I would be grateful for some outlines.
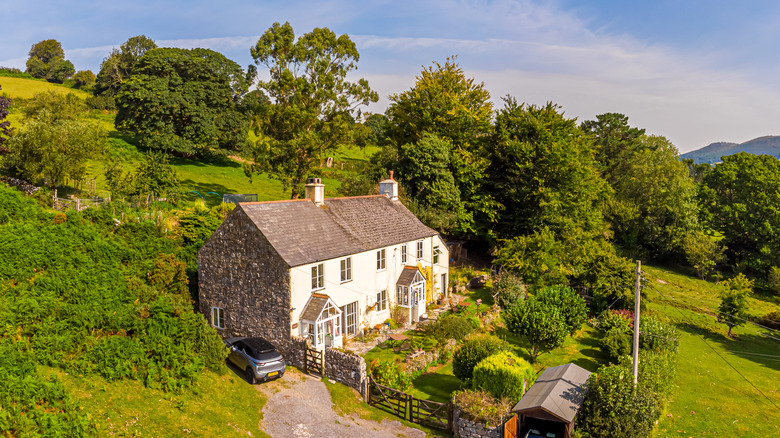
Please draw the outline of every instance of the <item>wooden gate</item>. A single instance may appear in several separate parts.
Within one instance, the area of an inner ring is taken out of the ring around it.
[[[440,403],[423,399],[411,398],[410,421],[427,427],[448,430],[451,423],[451,412],[450,403]]]
[[[323,351],[314,349],[307,348],[306,346],[304,354],[304,372],[311,374],[316,374],[320,376],[324,376],[323,363]]]
[[[508,419],[504,424],[504,428],[503,437],[506,438],[517,438],[518,434],[518,415],[514,415]]]
[[[369,378],[369,391],[368,404],[386,412],[390,413],[404,419],[408,419],[408,409],[411,397],[410,395],[392,388],[377,384],[373,379]]]

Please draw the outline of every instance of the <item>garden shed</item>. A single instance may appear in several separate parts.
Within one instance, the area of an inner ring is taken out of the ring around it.
[[[547,368],[523,397],[512,410],[518,415],[519,427],[521,436],[530,430],[533,436],[564,438],[571,438],[573,431],[575,418],[584,398],[585,392],[584,386],[591,373],[572,363],[559,366]]]

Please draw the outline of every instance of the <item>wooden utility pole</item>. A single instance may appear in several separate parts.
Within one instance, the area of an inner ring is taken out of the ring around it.
[[[633,349],[633,375],[634,385],[636,386],[638,379],[639,351],[639,337],[640,315],[640,305],[641,273],[641,261],[637,259],[636,264],[635,297],[634,318]]]

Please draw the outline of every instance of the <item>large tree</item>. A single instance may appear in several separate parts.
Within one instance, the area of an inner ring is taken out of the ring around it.
[[[777,266],[780,262],[780,216],[780,160],[770,155],[754,155],[742,152],[737,154],[723,157],[723,162],[706,174],[700,194],[704,218],[709,225],[723,235],[723,244],[728,248],[727,253],[732,263],[739,263],[757,273],[763,273],[771,266]]]
[[[444,232],[459,234],[485,233],[494,216],[495,204],[482,186],[489,162],[484,151],[484,141],[490,130],[493,111],[489,93],[483,83],[478,83],[472,78],[467,78],[454,59],[449,59],[443,64],[437,63],[424,69],[416,79],[415,85],[408,91],[390,96],[391,104],[386,113],[389,119],[386,129],[386,134],[389,141],[382,153],[379,165],[399,169],[398,176],[414,203],[411,207],[419,214],[427,213],[429,217],[423,218],[426,223]],[[427,149],[426,135],[432,135],[446,141],[449,146],[449,158],[444,162],[439,162],[436,169],[424,176],[428,179],[434,179],[440,171],[438,167],[445,165],[453,183],[449,197],[460,200],[460,206],[449,213],[457,213],[449,219],[430,193],[419,189],[417,182],[422,169],[410,174],[404,167],[415,159],[415,149]]]
[[[65,55],[60,42],[53,39],[39,41],[31,47],[26,65],[28,73],[34,77],[61,83],[75,72],[75,68],[71,62],[65,59]]]
[[[119,130],[136,134],[143,145],[150,148],[166,150],[189,156],[202,156],[222,151],[240,151],[245,144],[248,131],[248,118],[238,109],[242,99],[248,90],[248,79],[239,65],[216,52],[206,49],[157,48],[148,51],[134,68],[131,77],[123,82],[116,97],[118,110],[115,124]]]
[[[539,354],[562,346],[567,335],[567,328],[564,317],[555,305],[531,297],[518,305],[509,309],[504,313],[507,329],[512,333],[523,337],[530,346],[528,350],[531,363],[535,363]]]
[[[685,236],[699,229],[698,218],[698,205],[696,201],[697,185],[690,176],[687,166],[680,161],[678,151],[674,145],[663,136],[642,136],[634,140],[637,149],[621,163],[621,175],[611,179],[615,195],[607,210],[617,243],[630,252],[644,253],[657,260],[666,260],[673,256],[681,260],[684,254],[683,245]]]
[[[288,23],[274,23],[260,38],[255,46],[251,48],[251,54],[257,64],[267,67],[269,79],[259,81],[259,86],[272,101],[260,107],[260,121],[255,128],[259,138],[253,148],[253,162],[244,167],[249,177],[255,172],[266,172],[273,178],[281,181],[284,187],[292,189],[291,195],[294,200],[302,193],[303,184],[324,157],[326,152],[334,150],[341,144],[350,142],[355,128],[353,114],[360,114],[357,107],[378,101],[378,94],[371,90],[366,79],[350,82],[346,76],[356,69],[359,56],[355,43],[346,35],[338,36],[328,28],[317,28],[296,39],[292,26]]]
[[[109,56],[102,61],[100,70],[97,76],[94,91],[96,95],[102,94],[112,96],[118,92],[122,83],[130,77],[133,69],[147,51],[157,48],[156,42],[144,35],[138,35],[130,38],[117,49],[113,49]]]
[[[596,160],[603,175],[611,184],[623,178],[625,165],[631,156],[645,147],[639,140],[644,135],[645,130],[629,126],[627,116],[617,113],[606,113],[597,116],[595,120],[584,121],[581,126],[583,130],[593,136],[597,149]]]

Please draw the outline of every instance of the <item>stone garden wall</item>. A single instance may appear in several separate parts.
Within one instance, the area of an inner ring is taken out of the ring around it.
[[[462,416],[461,410],[457,407],[453,407],[453,422],[452,426],[453,432],[453,436],[457,438],[503,438],[503,424],[494,425],[493,427],[487,426],[484,423],[472,421]]]
[[[276,348],[283,357],[288,365],[294,366],[300,369],[304,369],[304,360],[305,350],[307,342],[306,339],[299,337],[292,337],[276,344]]]
[[[331,380],[336,381],[357,390],[365,398],[367,386],[367,371],[365,359],[352,353],[348,353],[332,348],[325,348],[325,365],[324,372],[326,377]]]

